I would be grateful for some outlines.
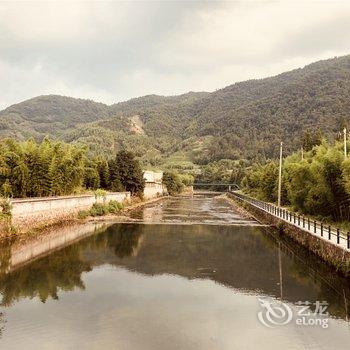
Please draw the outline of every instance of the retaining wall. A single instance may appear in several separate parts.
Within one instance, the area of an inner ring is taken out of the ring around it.
[[[115,200],[119,202],[130,200],[130,192],[117,192],[113,193],[108,193],[105,198],[99,197],[96,199],[94,195],[65,196],[59,197],[34,198],[28,199],[15,199],[11,200],[12,211],[12,223],[15,228],[20,231],[26,231],[34,227],[46,226],[54,223],[74,217],[81,210],[85,210],[90,209],[92,205],[96,202],[102,203],[104,201],[108,202],[111,200]]]

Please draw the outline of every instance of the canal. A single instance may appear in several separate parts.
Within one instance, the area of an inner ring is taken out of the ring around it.
[[[222,196],[196,195],[188,197],[169,198],[129,213],[124,223],[91,224],[84,229],[73,227],[26,245],[8,244],[1,247],[0,284],[0,349],[153,349],[276,349],[349,349],[350,337],[350,282],[336,273],[292,242],[281,237],[275,232],[251,219],[243,218]]]

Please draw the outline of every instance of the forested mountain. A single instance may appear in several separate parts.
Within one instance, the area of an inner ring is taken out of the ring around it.
[[[182,136],[185,129],[191,122],[198,111],[204,99],[210,96],[210,93],[204,92],[189,92],[189,93],[177,96],[168,96],[168,97],[153,95],[132,99],[126,102],[119,103],[111,106],[113,113],[117,115],[140,115],[144,125],[144,129],[147,135],[154,137],[171,135]]]
[[[59,135],[68,129],[73,128],[79,124],[109,118],[109,110],[108,106],[101,103],[97,103],[93,101],[54,95],[40,96],[11,106],[0,113],[0,128],[1,136],[15,136],[19,138],[25,138],[29,136],[40,137],[47,135]]]
[[[306,130],[319,130],[330,139],[334,138],[344,125],[348,125],[350,120],[350,56],[345,56],[315,63],[274,77],[237,83],[212,93],[200,92],[167,97],[153,95],[141,97],[109,106],[91,101],[51,95],[37,97],[12,106],[0,112],[0,133],[1,137],[12,136],[21,139],[32,137],[40,139],[46,135],[72,142],[81,142],[91,145],[92,152],[100,150],[107,152],[123,147],[133,149],[143,162],[153,165],[175,162],[190,164],[195,163],[203,164],[220,159],[237,159],[241,158],[260,159],[275,157],[278,152],[279,141],[284,140],[286,153],[296,149],[301,145],[303,135]]]
[[[218,154],[229,145],[232,150],[239,150],[248,156],[253,157],[257,154],[268,157],[277,155],[278,149],[278,141],[283,140],[287,146],[286,150],[290,151],[301,145],[303,132],[307,129],[313,130],[318,129],[326,136],[331,138],[350,121],[350,55],[339,58],[317,62],[304,68],[281,74],[275,77],[238,83],[212,93],[206,102],[206,106],[200,110],[193,122],[191,133],[202,135],[208,134],[221,137],[220,142],[213,145],[211,154]]]

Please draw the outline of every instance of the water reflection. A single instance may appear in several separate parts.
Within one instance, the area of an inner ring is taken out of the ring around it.
[[[85,288],[82,274],[102,265],[122,266],[130,270],[148,275],[167,274],[178,275],[191,279],[211,279],[230,288],[248,293],[264,294],[279,297],[283,287],[283,298],[291,302],[302,300],[327,300],[330,304],[329,310],[333,316],[347,318],[346,311],[348,307],[349,281],[333,273],[319,262],[301,254],[297,254],[287,245],[281,244],[281,253],[275,239],[269,234],[263,232],[261,228],[253,227],[207,226],[203,225],[185,226],[169,225],[116,224],[109,227],[102,234],[90,236],[81,241],[29,264],[11,273],[1,273],[0,280],[1,306],[9,306],[22,298],[39,298],[43,303],[49,298],[58,299],[58,290],[67,291]],[[283,285],[280,285],[280,268],[282,264]]]
[[[143,233],[141,229],[136,225],[128,224],[123,225],[118,225],[112,226],[108,228],[106,234],[108,242],[108,246],[115,250],[114,251],[115,255],[121,259],[128,256],[136,256],[141,246]]]
[[[81,256],[81,247],[78,245],[72,245],[58,252],[55,252],[45,258],[37,260],[26,266],[11,273],[1,275],[0,280],[1,306],[10,306],[15,302],[23,298],[38,298],[44,303],[49,298],[58,299],[58,290],[70,291],[76,288],[85,289],[84,284],[81,278],[83,272],[91,271],[92,267],[88,261],[84,261]]]
[[[49,336],[52,342],[57,338],[57,348],[64,348],[64,335],[69,334],[65,344],[72,344],[83,335],[76,328],[81,324],[91,332],[83,334],[93,343],[100,344],[102,334],[108,333],[104,339],[106,349],[111,347],[112,335],[118,327],[126,333],[117,339],[128,349],[142,328],[151,334],[141,340],[149,342],[149,348],[156,349],[173,348],[164,343],[153,343],[163,335],[157,333],[158,328],[162,328],[166,340],[172,330],[168,327],[182,329],[185,317],[196,313],[196,322],[207,320],[232,324],[239,328],[241,319],[250,313],[256,314],[248,297],[266,295],[283,299],[289,302],[325,300],[329,303],[328,312],[334,317],[346,320],[349,316],[350,281],[336,274],[319,260],[305,252],[293,243],[276,236],[266,228],[255,226],[205,225],[170,225],[163,222],[159,224],[114,224],[61,249],[8,272],[11,262],[11,246],[1,250],[0,292],[1,299],[0,330],[4,324],[3,337],[4,345],[12,344],[14,348],[26,342],[26,336],[33,337],[31,333],[21,332],[33,323]],[[196,328],[197,335],[190,333],[186,339],[179,336],[173,339],[174,348],[208,348],[211,340],[203,341],[213,329]],[[221,346],[230,350],[237,340],[232,338],[231,331],[227,330],[221,335],[230,346]],[[212,215],[217,218],[227,218],[224,205],[220,201],[216,204],[219,209]],[[216,206],[206,200],[196,205],[205,211],[212,210]],[[55,333],[61,322],[70,322],[71,332],[67,330]],[[101,318],[101,329],[96,331],[93,317]],[[197,339],[199,346],[189,346],[188,339]],[[246,322],[257,331],[256,321]],[[181,209],[186,205],[179,200],[175,205]],[[25,315],[29,308],[33,314],[29,320]],[[295,339],[283,333],[293,344]],[[279,347],[285,345],[282,340],[278,340]],[[139,344],[133,348],[147,348]],[[204,310],[212,308],[211,315]],[[46,317],[54,313],[55,319]],[[45,303],[45,309],[38,306]],[[163,213],[158,219],[164,220]],[[39,336],[38,341],[46,341]]]
[[[109,228],[101,235],[92,236],[78,243],[75,243],[59,251],[54,252],[46,257],[36,260],[25,266],[10,273],[6,273],[9,262],[10,252],[10,247],[2,250],[2,265],[4,269],[0,275],[0,284],[1,306],[10,306],[15,302],[27,297],[32,298],[38,297],[42,302],[46,302],[47,298],[58,299],[58,290],[71,291],[77,288],[83,290],[85,287],[82,278],[82,273],[91,271],[94,265],[108,263],[108,256],[110,251],[113,251],[116,256],[121,259],[127,256],[136,256],[141,242],[142,231],[138,225],[127,225],[116,225]],[[106,259],[90,259],[94,254],[100,254]]]

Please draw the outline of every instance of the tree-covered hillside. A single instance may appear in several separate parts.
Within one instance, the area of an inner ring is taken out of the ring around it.
[[[284,140],[288,152],[301,146],[303,132],[308,129],[320,129],[324,135],[333,138],[337,132],[341,130],[344,125],[348,125],[350,120],[350,55],[339,58],[317,62],[304,68],[281,74],[275,77],[238,83],[211,94],[205,105],[196,116],[190,129],[190,134],[219,136],[221,138],[214,140],[209,156],[213,156],[218,159],[226,156],[225,151],[228,146],[234,151],[249,157],[254,157],[258,154],[263,157],[272,157],[277,155],[279,141]]]
[[[0,136],[14,136],[20,139],[24,139],[29,137],[42,138],[47,135],[54,136],[62,135],[66,131],[80,124],[108,118],[110,116],[108,106],[101,103],[97,103],[93,101],[54,95],[40,96],[11,106],[0,112]]]
[[[210,93],[202,92],[189,92],[189,93],[177,96],[172,96],[166,97],[153,95],[132,99],[126,102],[119,103],[110,107],[115,115],[140,115],[143,122],[146,134],[152,137],[166,136],[170,135],[174,136],[183,137],[185,129],[190,124],[197,113],[205,98],[210,96]]]
[[[185,164],[204,164],[221,159],[260,159],[272,158],[277,155],[279,141],[284,140],[286,152],[290,152],[300,147],[305,130],[319,130],[330,139],[335,138],[337,134],[350,120],[350,56],[345,56],[315,63],[274,77],[237,83],[212,93],[200,92],[168,97],[151,95],[133,99],[109,106],[91,101],[59,96],[42,96],[11,106],[0,113],[0,133],[2,137],[11,136],[21,139],[33,137],[39,140],[47,135],[71,142],[78,142],[91,145],[92,151],[112,152],[122,148],[130,148],[140,157],[144,164],[156,166],[173,162]]]

